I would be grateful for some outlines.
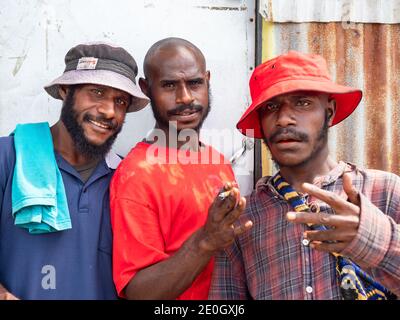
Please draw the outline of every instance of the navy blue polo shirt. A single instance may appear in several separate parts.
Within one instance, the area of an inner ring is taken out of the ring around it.
[[[69,230],[45,234],[29,234],[27,230],[14,225],[11,208],[11,189],[15,158],[13,137],[1,137],[0,143],[0,283],[13,294],[21,299],[116,299],[116,293],[112,277],[112,235],[109,208],[109,184],[117,163],[109,166],[104,159],[100,162],[86,183],[82,181],[77,171],[58,154],[56,154],[57,163],[62,175],[67,197],[72,226]]]

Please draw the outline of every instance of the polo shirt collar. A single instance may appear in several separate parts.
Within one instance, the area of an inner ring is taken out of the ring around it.
[[[87,182],[88,183],[108,174],[117,168],[118,164],[121,162],[121,158],[112,150],[106,155],[106,157],[99,162],[95,170],[92,175]],[[64,171],[81,180],[79,173],[75,170],[73,166],[66,161],[57,151],[55,153],[56,160],[59,168]]]

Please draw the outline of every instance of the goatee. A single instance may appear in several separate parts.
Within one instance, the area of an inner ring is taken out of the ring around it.
[[[325,119],[323,125],[318,134],[315,145],[309,157],[308,157],[301,162],[296,164],[290,167],[296,167],[301,166],[307,163],[317,155],[324,147],[327,143],[329,124],[330,119],[327,110],[325,113]],[[309,141],[309,137],[303,133],[299,132],[292,132],[295,129],[289,129],[293,135],[306,142]],[[276,170],[279,170],[283,165],[277,161],[272,157],[273,164]],[[265,135],[262,130],[262,125],[261,129],[263,137],[263,141],[270,151],[269,145],[269,141],[265,137]],[[277,136],[278,132],[276,132],[270,137]]]

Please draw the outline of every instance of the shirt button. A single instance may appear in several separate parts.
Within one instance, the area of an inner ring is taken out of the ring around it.
[[[307,286],[306,288],[306,292],[310,294],[313,292],[313,288],[311,286]]]
[[[309,240],[308,239],[304,239],[303,238],[302,243],[304,246],[308,246],[309,244]]]

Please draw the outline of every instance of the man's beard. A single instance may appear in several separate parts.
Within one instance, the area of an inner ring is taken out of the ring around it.
[[[287,166],[280,163],[275,159],[273,157],[272,160],[276,169],[279,170],[279,168],[283,166],[286,167],[299,167],[304,165],[314,158],[325,146],[327,143],[329,124],[330,118],[327,111],[325,111],[325,118],[324,123],[318,134],[314,147],[310,155],[305,159],[301,162],[294,165]],[[287,129],[295,135],[300,138],[304,141],[309,141],[309,137],[305,134],[300,132],[295,131],[292,129]],[[261,125],[262,136],[263,134],[263,141],[270,151],[269,143],[264,134]],[[270,139],[274,136],[279,134],[279,130],[273,134]]]
[[[60,118],[69,133],[77,151],[82,155],[87,158],[91,160],[102,158],[109,152],[114,142],[121,130],[122,126],[116,129],[115,133],[106,140],[103,144],[99,145],[94,144],[89,141],[86,137],[83,129],[78,122],[78,115],[74,107],[75,101],[74,94],[77,88],[73,86],[71,86],[67,93],[67,95],[62,107],[61,114]],[[110,122],[106,119],[99,119],[99,120],[107,123]],[[82,121],[87,121],[87,117],[84,116]]]
[[[152,111],[155,119],[158,125],[163,128],[169,128],[169,121],[158,111],[159,107],[155,104],[153,96],[152,96],[151,91],[148,96],[150,98]],[[172,114],[176,112],[182,112],[185,110],[201,110],[205,108],[204,106],[196,104],[192,104],[190,105],[177,105],[173,110],[169,110],[167,114]],[[208,94],[208,105],[205,107],[207,108],[199,123],[193,130],[198,132],[201,128],[209,113],[211,109],[211,101],[212,97],[211,93],[211,89],[209,87]],[[178,130],[178,134],[179,132],[181,130]]]

